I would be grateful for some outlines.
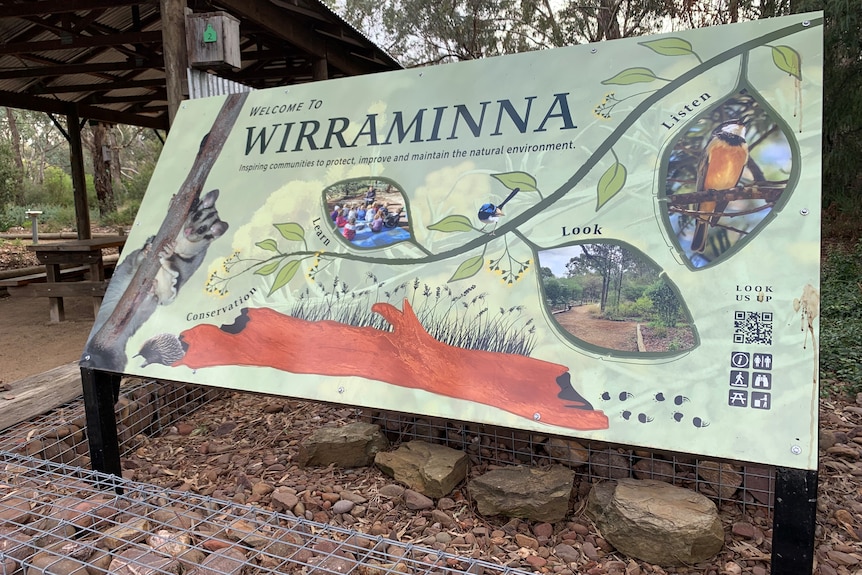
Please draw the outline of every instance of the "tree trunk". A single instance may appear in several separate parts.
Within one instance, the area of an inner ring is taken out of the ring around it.
[[[109,164],[112,187],[115,191],[118,187],[124,191],[121,173],[121,156],[120,152],[121,148],[117,141],[117,126],[112,126],[107,131],[107,135],[108,145],[110,149],[110,164]]]
[[[600,40],[607,40],[618,39],[622,37],[617,17],[619,9],[619,4],[613,0],[602,0],[601,5],[597,13]]]
[[[106,135],[106,126],[101,122],[92,127],[93,137],[92,150],[94,174],[94,184],[99,206],[99,214],[103,216],[116,210],[116,204],[113,192],[110,169],[110,154],[106,159],[103,149],[107,142]]]
[[[24,202],[22,186],[24,174],[24,166],[22,154],[21,139],[16,119],[12,108],[6,106],[6,112],[15,164],[17,169],[14,177],[16,190],[15,197],[16,203],[23,204]]]

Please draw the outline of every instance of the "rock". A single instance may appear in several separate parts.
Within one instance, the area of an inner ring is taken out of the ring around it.
[[[379,495],[389,498],[397,499],[402,497],[405,491],[405,487],[399,485],[393,484],[386,484],[379,489]]]
[[[603,537],[619,551],[628,556],[662,566],[668,566],[697,563],[711,558],[720,551],[724,543],[724,532],[714,503],[696,492],[653,480],[621,479],[614,485],[612,491],[607,487],[592,490],[588,500],[587,512],[594,520]]]
[[[235,547],[220,550],[207,556],[200,565],[187,572],[187,575],[229,575],[240,574],[247,561],[246,557],[242,550]]]
[[[515,539],[516,543],[521,547],[536,550],[539,546],[538,541],[534,538],[524,534],[520,533],[515,533]]]
[[[751,495],[759,502],[765,505],[773,506],[775,487],[775,478],[773,470],[768,467],[748,465],[743,468],[743,486],[747,493]]]
[[[317,466],[327,466],[331,464],[344,468],[368,466],[374,461],[377,453],[388,447],[388,440],[377,425],[360,422],[357,422],[338,427],[324,427],[317,429],[300,443],[296,461],[302,467]]]
[[[568,564],[580,562],[581,558],[581,555],[575,548],[568,544],[563,543],[555,546],[553,553],[564,562]]]
[[[272,493],[270,499],[272,507],[277,511],[282,512],[292,512],[299,502],[299,498],[292,489],[281,487],[277,487]]]
[[[204,520],[203,515],[197,511],[176,506],[170,506],[154,510],[150,515],[152,521],[162,528],[170,528],[178,530],[186,530],[193,529]]]
[[[253,547],[265,547],[269,542],[269,538],[265,535],[261,533],[257,525],[243,519],[239,519],[230,523],[224,533],[231,539]]]
[[[175,557],[180,555],[189,549],[191,545],[191,537],[189,533],[181,532],[175,532],[168,530],[157,530],[155,533],[147,537],[147,544],[156,551]]]
[[[31,522],[31,512],[30,501],[24,497],[10,496],[4,499],[2,507],[0,510],[0,523],[24,524]]]
[[[401,445],[396,451],[378,453],[374,463],[386,474],[427,496],[438,498],[450,494],[458,484],[466,478],[468,466],[468,457],[466,453],[443,446],[419,441],[412,441]]]
[[[533,532],[536,537],[541,540],[548,540],[553,534],[554,528],[552,524],[548,523],[537,523],[533,528]]]
[[[589,560],[593,561],[597,561],[600,557],[597,548],[593,544],[589,542],[585,542],[582,546],[582,550],[584,554]]]
[[[433,522],[440,523],[441,526],[445,528],[450,528],[456,524],[453,518],[448,514],[444,511],[440,509],[434,509],[431,513],[431,518]]]
[[[582,466],[589,461],[589,451],[581,444],[574,440],[558,437],[550,437],[544,448],[550,457],[556,460],[555,462],[574,468]]]
[[[533,569],[539,570],[547,564],[547,560],[537,555],[529,555],[525,558],[525,562],[530,565]]]
[[[603,478],[618,479],[626,478],[630,477],[630,463],[629,458],[617,453],[605,451],[593,452],[589,460],[592,475]]]
[[[252,489],[252,494],[259,497],[267,495],[274,491],[274,486],[264,482],[259,481],[253,484]]]
[[[339,498],[353,502],[355,504],[362,504],[368,501],[363,495],[349,491],[341,491],[339,494]]]
[[[164,573],[180,573],[182,567],[181,563],[177,560],[152,551],[138,548],[129,548],[113,558],[110,564],[109,572],[113,575],[156,575]]]
[[[469,490],[478,507],[478,511],[484,515],[502,515],[546,522],[554,522],[562,520],[567,513],[574,480],[574,471],[562,466],[555,466],[545,469],[539,469],[519,466],[493,470],[474,479],[469,484]]]
[[[747,539],[755,539],[757,535],[757,531],[755,527],[749,523],[740,521],[734,523],[731,530],[734,535]]]
[[[826,429],[820,429],[819,434],[818,445],[821,450],[825,450],[833,446],[838,442],[833,431]]]
[[[61,557],[51,553],[42,552],[35,555],[32,560],[31,564],[27,569],[27,575],[41,575],[45,574],[56,575],[89,575],[86,567],[86,563],[74,559]]]
[[[354,507],[355,503],[349,500],[342,499],[332,504],[331,511],[336,514],[346,513],[350,513]]]
[[[403,497],[406,507],[411,510],[420,510],[431,509],[435,506],[433,500],[418,492],[410,489],[406,489],[403,494]]]
[[[702,460],[698,462],[698,476],[702,478],[722,499],[730,499],[742,484],[743,480],[742,476],[731,464]]]
[[[658,459],[640,459],[632,466],[634,475],[638,479],[652,479],[672,483],[674,476],[674,465],[670,462]]]
[[[104,534],[103,544],[107,549],[112,550],[116,549],[128,543],[132,543],[142,541],[150,533],[150,523],[147,519],[141,518],[137,518],[124,523],[119,524],[106,530]]]

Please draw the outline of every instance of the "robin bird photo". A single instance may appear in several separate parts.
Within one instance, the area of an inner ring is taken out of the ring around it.
[[[703,151],[698,165],[696,191],[717,191],[730,189],[737,185],[749,158],[748,146],[745,136],[745,126],[741,120],[730,120],[722,123],[714,129],[710,138]],[[695,206],[696,216],[696,225],[691,244],[691,252],[702,253],[705,249],[710,228],[716,225],[727,206],[728,201],[705,201]]]

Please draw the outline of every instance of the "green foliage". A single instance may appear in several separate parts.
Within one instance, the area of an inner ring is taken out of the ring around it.
[[[551,277],[544,279],[543,284],[545,291],[545,297],[551,306],[562,306],[575,301],[579,301],[583,295],[583,288],[576,280]]]
[[[656,314],[656,321],[661,325],[672,327],[676,324],[681,312],[680,302],[675,293],[665,281],[659,279],[650,285],[644,292],[644,296],[651,300],[653,308]]]
[[[5,142],[0,142],[0,209],[5,205],[17,202],[20,189],[18,183],[20,175],[14,163],[13,153],[9,144]]]
[[[862,178],[858,177],[862,169],[862,132],[859,128],[862,111],[862,58],[858,57],[862,49],[862,13],[858,0],[794,0],[793,11],[797,13],[818,10],[824,10],[826,22],[824,31],[823,180],[823,202],[828,214],[834,217],[838,213],[854,216],[853,221],[858,222],[858,217],[862,215]]]
[[[116,211],[105,214],[100,217],[101,224],[106,226],[121,227],[128,227],[133,224],[141,203],[139,199],[137,200],[131,200]]]
[[[155,168],[155,163],[145,166],[125,182],[125,200],[140,202],[143,198],[146,191]]]
[[[844,392],[854,394],[862,391],[862,240],[851,249],[835,248],[829,251],[822,270],[820,334],[820,372],[822,393],[829,394]]]
[[[45,170],[43,184],[44,198],[46,203],[62,206],[74,206],[73,188],[71,176],[66,173],[60,168],[53,166],[48,166]]]
[[[9,228],[20,225],[15,218],[14,210],[17,208],[14,206],[8,206],[0,211],[0,232],[7,231]]]

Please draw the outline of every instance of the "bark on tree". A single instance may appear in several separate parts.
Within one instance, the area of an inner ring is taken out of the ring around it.
[[[21,143],[21,138],[14,112],[11,108],[6,107],[7,122],[9,126],[12,149],[13,149],[13,155],[17,171],[15,178],[16,183],[19,190],[23,181],[24,171],[24,167]],[[23,200],[22,197],[17,199]]]
[[[94,178],[94,185],[98,201],[100,215],[103,216],[116,210],[116,203],[113,191],[112,181],[110,171],[110,156],[106,159],[103,150],[108,140],[106,125],[100,122],[91,128],[93,133],[91,152],[93,160]]]

